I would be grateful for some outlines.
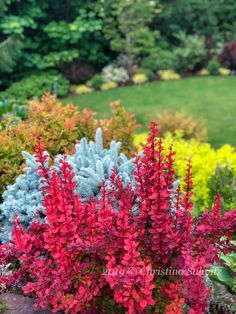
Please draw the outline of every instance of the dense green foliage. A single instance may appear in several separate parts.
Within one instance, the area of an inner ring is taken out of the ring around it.
[[[164,0],[145,1],[135,0],[128,1],[124,0],[114,1],[110,0],[102,1],[103,0],[89,1],[75,0],[62,2],[53,0],[46,1],[34,0],[30,1],[0,0],[0,59],[1,89],[5,89],[13,82],[33,72],[51,69],[59,69],[74,83],[83,83],[80,75],[84,76],[84,81],[91,78],[93,68],[95,72],[113,61],[122,59],[120,66],[125,67],[131,77],[137,67],[142,67],[151,72],[169,69],[183,72],[194,71],[206,66],[211,59],[215,57],[219,59],[224,48],[227,44],[235,39],[236,4],[234,0],[197,0]],[[224,53],[224,64],[235,67],[230,54]]]
[[[102,32],[102,19],[98,18],[96,10],[93,9],[93,3],[89,1],[76,1],[64,2],[49,0],[51,1],[41,1],[37,0],[29,1],[20,1],[10,0],[6,2],[5,8],[2,12],[2,16],[0,26],[0,51],[1,55],[7,50],[2,46],[8,42],[8,48],[11,42],[17,42],[21,43],[21,48],[17,56],[15,49],[10,49],[10,54],[12,59],[7,68],[0,65],[0,73],[5,73],[2,82],[3,86],[7,85],[12,78],[16,80],[26,72],[58,67],[61,63],[69,63],[78,57],[86,60],[92,63],[103,63],[108,58],[103,51],[107,45]],[[8,76],[6,72],[12,72]]]
[[[99,90],[104,82],[103,77],[101,75],[97,74],[95,75],[94,75],[92,79],[89,81],[89,85],[96,90]]]
[[[9,116],[12,117],[12,116],[17,118],[18,117],[22,118],[23,120],[26,119],[27,115],[27,106],[18,105],[18,104],[13,101],[11,101],[8,99],[4,99],[0,101],[0,117],[1,121],[0,128],[2,128],[3,127],[5,118]],[[14,119],[11,120],[14,121]]]
[[[216,265],[212,266],[212,270],[215,270],[215,275],[214,273],[210,275],[210,279],[219,283],[223,284],[231,294],[235,295],[236,293],[236,251],[235,253],[236,245],[236,241],[231,241],[231,242],[234,247],[234,251],[228,254],[221,254],[220,257],[221,261],[223,265]],[[236,304],[234,304],[231,309],[234,314],[236,309]]]
[[[235,35],[235,8],[236,4],[234,0],[220,0],[216,1],[212,0],[166,0],[163,1],[162,12],[159,19],[155,20],[157,24],[166,37],[174,39],[175,34],[185,29],[187,33],[196,33],[205,36],[210,37],[214,43],[228,41],[231,37]]]
[[[39,72],[26,77],[19,81],[14,83],[5,91],[0,93],[0,99],[5,99],[22,104],[26,104],[27,100],[36,97],[41,97],[44,93],[49,92],[53,92],[59,96],[63,96],[67,94],[69,90],[69,81],[63,77],[60,73],[52,72],[47,72],[41,73]]]
[[[158,37],[158,32],[150,27],[150,25],[157,11],[157,6],[160,1],[144,1],[134,0],[132,1],[121,0],[117,1],[108,1],[104,3],[101,3],[101,8],[103,12],[104,20],[104,33],[110,44],[110,48],[114,51],[123,54],[126,58],[126,69],[131,76],[133,72],[135,64],[137,64],[137,58],[148,56],[156,47],[156,40]]]
[[[219,192],[222,198],[222,208],[223,210],[227,210],[230,208],[236,208],[236,177],[234,169],[231,168],[226,166],[222,166],[217,168],[214,174],[211,178],[209,182],[210,196],[210,203],[212,204],[214,201],[215,195]]]

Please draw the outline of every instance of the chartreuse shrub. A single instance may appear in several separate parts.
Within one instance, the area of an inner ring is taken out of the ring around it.
[[[106,82],[101,85],[101,90],[104,91],[111,89],[117,88],[118,86],[118,84],[117,83],[113,81],[108,81],[110,82]]]
[[[222,76],[227,76],[231,74],[231,71],[230,70],[226,68],[220,67],[219,70],[219,74]]]
[[[75,153],[67,157],[68,162],[72,168],[75,175],[75,179],[77,183],[75,192],[81,196],[81,200],[87,201],[92,197],[99,197],[101,186],[103,181],[110,187],[110,179],[113,169],[116,169],[117,173],[122,178],[122,182],[126,185],[133,182],[133,177],[132,173],[134,169],[133,159],[128,160],[125,155],[119,153],[121,142],[112,141],[108,150],[103,147],[102,134],[101,129],[97,129],[95,141],[88,142],[86,138],[82,138],[79,144],[75,144]],[[40,178],[36,170],[39,165],[36,161],[33,155],[23,152],[27,167],[24,174],[17,177],[16,181],[13,185],[9,185],[3,195],[3,202],[0,206],[2,212],[1,217],[2,224],[4,225],[4,230],[0,237],[2,241],[9,240],[15,215],[16,213],[24,226],[28,226],[33,219],[37,219],[38,214],[42,219],[44,216],[44,208],[42,202],[43,197],[40,190],[44,186],[40,182]],[[55,157],[55,167],[59,172],[60,164],[64,157],[61,154]],[[44,152],[46,157],[48,152]]]
[[[162,70],[158,71],[158,73],[160,77],[160,79],[168,81],[169,80],[177,80],[181,79],[181,77],[178,73],[173,70],[169,69],[165,70]]]
[[[191,314],[203,314],[206,308],[210,291],[206,284],[206,272],[212,264],[218,261],[219,252],[230,253],[232,248],[229,242],[236,223],[236,211],[231,211],[221,215],[220,210],[220,197],[218,196],[212,211],[207,211],[197,220],[192,218],[191,185],[191,166],[188,162],[184,189],[178,188],[174,203],[175,211],[171,210],[172,190],[176,181],[174,169],[172,148],[164,149],[162,142],[156,139],[156,125],[152,124],[150,134],[142,155],[135,159],[135,186],[125,185],[115,169],[112,173],[109,185],[102,183],[100,191],[100,198],[92,198],[88,201],[82,202],[80,197],[76,192],[77,185],[76,174],[67,159],[62,159],[57,169],[49,166],[48,155],[44,153],[44,147],[36,147],[37,172],[41,179],[45,221],[36,221],[26,228],[21,224],[19,217],[15,219],[11,242],[0,246],[0,261],[3,265],[13,262],[19,266],[8,276],[2,276],[1,280],[9,286],[13,284],[21,286],[25,294],[35,294],[37,306],[45,308],[50,307],[53,312],[62,311],[73,314],[80,313],[112,313],[126,313],[130,314],[143,313],[173,313],[180,314],[186,311]],[[139,210],[133,213],[134,206]]]
[[[204,211],[206,207],[211,207],[215,196],[219,191],[222,195],[223,201],[222,200],[224,210],[228,210],[235,207],[234,197],[233,197],[235,189],[234,185],[236,174],[236,153],[234,148],[228,144],[215,151],[208,143],[201,143],[195,139],[185,140],[182,137],[181,131],[175,135],[167,134],[163,140],[166,145],[169,145],[173,143],[174,150],[176,151],[175,162],[175,167],[176,173],[182,183],[185,173],[185,168],[184,164],[189,158],[191,159],[193,179],[193,189],[194,195],[193,197],[196,214]],[[144,133],[142,134],[136,134],[133,144],[141,150],[144,143],[148,135]],[[219,167],[229,167],[230,169],[230,178],[219,178],[217,175]],[[223,183],[227,181],[227,186]]]
[[[43,145],[47,148],[48,152],[54,156],[65,151],[68,153],[74,149],[74,143],[85,136],[89,139],[93,139],[96,128],[101,127],[103,131],[103,135],[104,147],[108,147],[112,139],[123,142],[121,150],[128,155],[131,155],[133,144],[133,134],[137,126],[133,116],[127,113],[123,107],[117,102],[112,104],[112,114],[110,118],[99,120],[94,117],[95,113],[89,110],[80,111],[79,108],[69,104],[66,106],[62,105],[55,97],[46,94],[41,101],[37,100],[31,101],[29,107],[27,120],[14,124],[9,120],[2,121],[4,126],[0,133],[0,196],[8,184],[13,183],[15,179],[22,171],[22,165],[24,160],[20,152],[25,151],[32,152],[39,136]]]
[[[198,75],[203,76],[209,76],[210,74],[209,70],[205,68],[204,68],[197,72]]]
[[[80,85],[79,85],[74,88],[75,93],[79,95],[89,93],[93,91],[94,90],[90,87],[84,84]]]
[[[148,81],[148,78],[146,74],[144,73],[137,73],[132,76],[132,80],[134,84],[140,84],[144,83]]]

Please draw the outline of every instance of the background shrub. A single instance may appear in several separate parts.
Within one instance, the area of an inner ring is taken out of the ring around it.
[[[131,77],[135,72],[137,65],[155,72],[161,70],[172,69],[176,71],[189,71],[198,70],[204,66],[211,56],[219,56],[225,43],[235,40],[236,4],[234,0],[202,0],[150,1],[152,2],[118,0],[96,1],[96,5],[90,1],[68,1],[62,3],[58,0],[51,2],[49,6],[47,1],[31,0],[33,1],[19,2],[3,1],[0,10],[0,74],[1,78],[0,90],[5,89],[18,78],[36,71],[61,70],[67,78],[76,84],[83,84],[92,77],[94,71],[98,72],[106,65],[116,62],[116,67],[124,67]],[[233,60],[230,56],[223,59],[235,69]],[[228,55],[227,48],[224,54]]]
[[[11,116],[18,117],[23,118],[21,119],[26,119],[27,115],[27,106],[18,105],[18,104],[7,99],[5,99],[0,101],[0,120],[5,117],[6,118]],[[5,123],[2,123],[2,127],[3,125]]]
[[[108,44],[102,32],[102,20],[99,16],[99,8],[95,8],[91,3],[80,1],[75,3],[62,4],[55,0],[49,7],[47,2],[40,3],[36,0],[29,3],[16,3],[12,7],[10,2],[5,2],[2,4],[0,13],[1,19],[0,30],[1,50],[1,56],[8,54],[8,66],[4,66],[0,65],[0,72],[6,74],[4,78],[4,85],[11,83],[13,78],[11,74],[13,71],[16,76],[23,75],[27,76],[29,72],[41,70],[56,69],[60,68],[67,76],[77,84],[87,80],[91,77],[84,77],[88,72],[88,67],[85,68],[84,63],[103,66],[109,59],[108,55],[103,50]],[[79,57],[79,63],[77,63]]]
[[[142,60],[141,64],[142,68],[150,70],[154,72],[156,72],[160,70],[166,70],[170,69],[177,70],[178,68],[178,59],[174,53],[172,51],[168,50],[161,49],[157,49],[157,51],[153,52]]]
[[[146,74],[144,73],[137,73],[133,75],[132,78],[133,83],[137,84],[141,84],[147,82],[148,80],[148,78]]]
[[[0,92],[0,99],[7,99],[12,102],[15,102],[19,104],[26,104],[27,100],[31,99],[35,97],[40,97],[46,92],[53,92],[54,82],[57,79],[57,90],[58,96],[63,96],[69,93],[69,81],[60,74],[56,72],[41,72],[39,73],[32,74],[24,78],[19,81],[14,83],[4,92]]]
[[[73,88],[73,90],[74,92],[79,95],[82,94],[86,94],[92,92],[93,90],[92,88],[84,84],[76,86]]]
[[[111,63],[117,68],[123,68],[127,70],[129,76],[135,72],[137,70],[138,66],[138,60],[134,59],[132,60],[132,64],[130,64],[130,56],[123,52],[123,53],[118,54],[118,55],[114,61]]]
[[[221,60],[225,66],[233,70],[236,70],[236,40],[229,42],[224,48],[221,55]]]
[[[197,35],[188,35],[184,32],[179,32],[181,33],[176,34],[176,38],[177,38],[179,42],[179,46],[173,50],[173,53],[176,57],[178,61],[178,65],[177,70],[182,72],[190,70],[191,71],[201,67],[202,64],[204,60],[206,54],[205,43],[204,37],[201,37]]]
[[[160,79],[167,81],[170,80],[177,80],[181,79],[181,76],[176,72],[173,70],[169,69],[167,70],[162,70],[158,71],[158,73],[160,77]]]
[[[111,64],[102,69],[102,75],[104,82],[106,82],[107,83],[112,81],[118,83],[118,84],[122,83],[126,83],[124,82],[128,81],[129,77],[128,73],[125,68],[116,66]]]
[[[93,76],[91,80],[89,80],[88,85],[95,89],[96,90],[100,90],[103,83],[104,83],[104,80],[102,76],[103,75],[97,74]]]
[[[215,172],[212,176],[209,181],[209,191],[210,189],[209,198],[209,207],[210,205],[211,207],[214,202],[215,194],[220,193],[222,200],[222,209],[225,211],[229,210],[232,208],[236,208],[236,175],[235,170],[234,170],[228,166],[221,165],[216,168]]]
[[[173,112],[169,110],[164,110],[163,112],[158,114],[157,116],[157,120],[159,124],[159,132],[160,136],[163,136],[166,132],[170,132],[174,135],[176,131],[180,131],[184,140],[185,139],[195,138],[198,140],[205,140],[207,136],[207,130],[199,120],[191,116],[189,116],[183,113],[177,112]]]
[[[209,76],[210,74],[209,70],[205,68],[201,69],[200,72],[199,70],[197,74],[201,76]]]
[[[155,80],[157,77],[156,73],[154,71],[147,69],[141,69],[140,72],[141,73],[146,75],[149,82],[150,81]],[[136,70],[136,73],[139,73],[139,71],[137,72]]]
[[[11,111],[12,109],[13,104],[8,100],[7,99],[3,99],[5,100],[0,101],[0,119],[2,116],[3,115]]]
[[[116,82],[112,81],[104,83],[101,85],[101,90],[103,91],[116,88],[118,87],[118,84]]]
[[[6,99],[7,100],[0,101],[0,120],[2,119],[6,119],[7,117],[11,118],[10,117],[14,118],[12,120],[13,122],[15,116],[16,119],[18,117],[24,120],[25,119],[27,118],[27,114],[28,110],[27,106],[21,105],[16,104],[11,102]],[[5,122],[1,122],[1,127],[3,127],[4,123]]]
[[[231,71],[230,70],[226,68],[220,67],[219,70],[219,74],[223,76],[227,76],[231,74]]]
[[[89,80],[93,76],[94,72],[93,67],[85,61],[80,59],[76,59],[69,63],[65,63],[61,64],[59,68],[67,79],[74,84],[79,84],[84,83]]]
[[[207,69],[210,73],[212,75],[218,75],[219,73],[220,65],[217,59],[216,58],[212,58],[214,59],[211,59],[207,65]]]

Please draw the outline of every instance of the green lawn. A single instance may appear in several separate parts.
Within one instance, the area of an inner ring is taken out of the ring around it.
[[[96,92],[84,95],[76,96],[63,99],[63,103],[71,102],[83,108],[89,108],[97,112],[99,117],[106,115],[109,111],[108,104],[112,101],[120,99],[129,112],[134,113],[137,121],[146,127],[151,120],[155,118],[160,109],[167,108],[177,111],[182,111],[198,118],[206,125],[209,134],[208,140],[214,147],[218,147],[225,143],[229,143],[236,146],[236,77],[199,77],[194,78],[190,78],[166,82],[161,81],[153,82],[139,86],[133,86],[111,90],[103,92]]]

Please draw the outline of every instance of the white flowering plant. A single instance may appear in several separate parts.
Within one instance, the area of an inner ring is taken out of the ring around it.
[[[129,76],[127,71],[125,68],[121,67],[116,67],[116,66],[111,64],[103,68],[102,73],[102,75],[104,82],[108,82],[112,81],[117,83],[119,84],[124,83],[129,80]]]

